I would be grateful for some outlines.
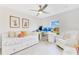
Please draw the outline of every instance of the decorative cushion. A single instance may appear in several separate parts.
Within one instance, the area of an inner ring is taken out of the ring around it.
[[[8,32],[8,37],[16,37],[16,32],[12,31],[13,32]]]
[[[24,31],[10,31],[6,34],[7,36],[8,37],[12,37],[10,38],[19,37],[24,37],[28,35],[34,35],[34,32],[30,32]],[[9,35],[7,35],[7,34],[8,34]]]
[[[77,45],[77,40],[75,39],[67,39],[69,40],[65,40],[65,44],[66,46],[75,47],[73,46]]]
[[[64,34],[63,38],[66,39],[77,39],[77,36],[79,32],[77,31],[69,31],[65,33]]]
[[[18,37],[24,37],[25,35],[25,34],[22,30],[18,35]]]

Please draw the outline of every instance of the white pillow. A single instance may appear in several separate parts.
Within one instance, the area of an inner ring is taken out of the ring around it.
[[[77,40],[75,39],[69,39],[65,40],[65,43],[63,43],[67,46],[69,46],[73,47],[73,46],[78,44]]]

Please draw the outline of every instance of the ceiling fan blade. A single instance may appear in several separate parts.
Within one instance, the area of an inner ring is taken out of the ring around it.
[[[41,11],[44,13],[49,14],[49,13],[45,11]]]
[[[39,6],[40,10],[42,7],[40,4]]]
[[[37,10],[34,10],[30,9],[30,11],[36,11],[37,13]]]
[[[48,5],[46,3],[41,10],[44,10]]]

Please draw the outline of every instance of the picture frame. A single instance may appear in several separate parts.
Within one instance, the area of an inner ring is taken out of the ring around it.
[[[19,28],[20,26],[20,18],[15,16],[10,16],[10,28]]]
[[[29,28],[29,19],[25,18],[22,18],[22,28]]]

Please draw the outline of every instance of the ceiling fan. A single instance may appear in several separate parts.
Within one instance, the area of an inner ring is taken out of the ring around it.
[[[38,10],[34,10],[30,9],[32,11],[33,11],[37,12],[36,16],[37,16],[43,13],[48,14],[48,12],[44,11],[47,7],[49,5],[47,4],[43,5],[38,5],[39,9]]]

